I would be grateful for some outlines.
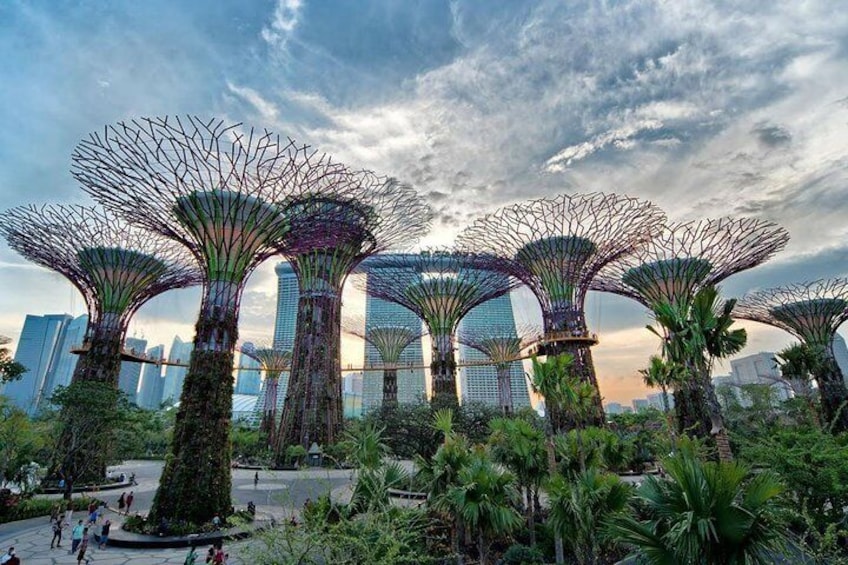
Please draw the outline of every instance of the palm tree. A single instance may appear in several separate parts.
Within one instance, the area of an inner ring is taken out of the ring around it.
[[[627,510],[632,488],[620,480],[617,475],[604,473],[593,468],[569,477],[557,476],[550,480],[546,486],[551,506],[551,522],[555,530],[566,540],[579,565],[592,565],[603,562],[605,550],[608,546],[606,538],[601,531],[602,524]]]
[[[368,421],[354,430],[347,432],[341,445],[348,458],[359,469],[376,469],[380,467],[384,457],[390,453],[390,449],[381,437],[385,429],[377,426],[374,422]]]
[[[519,488],[523,493],[531,546],[536,544],[534,501],[542,482],[548,471],[547,464],[547,455],[544,442],[544,434],[526,421],[509,418],[499,418],[489,422],[492,433],[489,439],[489,445],[493,459],[506,467],[516,476]]]
[[[735,298],[722,302],[717,289],[711,286],[700,289],[691,300],[659,305],[654,309],[654,316],[661,330],[648,325],[648,329],[663,339],[663,354],[666,360],[681,367],[684,375],[675,390],[675,408],[678,418],[678,430],[682,433],[691,433],[696,437],[715,437],[720,459],[732,458],[721,412],[721,407],[711,382],[711,373],[715,359],[728,357],[742,350],[748,338],[745,329],[730,329],[734,321],[731,314],[736,302]]]
[[[489,564],[488,549],[493,539],[511,533],[523,523],[520,516],[513,507],[519,495],[514,485],[515,479],[511,473],[493,463],[482,448],[478,448],[474,452],[469,463],[459,472],[458,483],[447,492],[446,503],[458,517],[476,533],[480,565]]]
[[[648,386],[652,388],[660,388],[664,414],[666,418],[666,424],[668,427],[672,448],[675,446],[675,435],[671,416],[668,390],[678,385],[685,377],[685,372],[684,368],[674,362],[665,360],[660,356],[654,355],[649,358],[649,364],[646,369],[638,370],[643,377],[643,382]]]
[[[634,554],[641,562],[659,565],[683,563],[708,563],[717,565],[764,564],[775,562],[775,554],[782,550],[787,535],[775,516],[782,488],[775,476],[767,472],[754,474],[741,465],[733,462],[702,462],[688,449],[663,462],[669,478],[648,477],[636,493],[646,519],[641,521],[629,516],[617,516],[610,523],[608,532],[620,541],[636,548]]]
[[[821,369],[825,359],[825,353],[821,348],[802,343],[795,343],[776,353],[777,364],[782,376],[790,385],[795,395],[809,398],[813,395],[810,383],[814,376],[818,374]]]

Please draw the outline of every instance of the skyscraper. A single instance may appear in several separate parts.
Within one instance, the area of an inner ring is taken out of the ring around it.
[[[260,391],[261,372],[260,367],[260,363],[255,359],[243,353],[239,353],[238,369],[236,375],[236,380],[234,393],[244,395],[258,395]],[[249,342],[245,342],[243,347],[254,346]]]
[[[27,315],[18,343],[14,359],[28,369],[19,380],[8,383],[2,393],[8,397],[14,405],[30,414],[34,414],[42,398],[46,377],[55,366],[65,327],[73,319],[69,314],[43,315]]]
[[[138,398],[137,404],[142,408],[154,410],[159,408],[162,401],[162,396],[164,385],[164,379],[162,376],[162,366],[151,363],[144,363],[141,373],[141,383],[139,387]],[[152,359],[161,359],[164,355],[164,345],[158,345],[147,350],[146,356]]]
[[[834,357],[838,366],[842,372],[844,381],[848,386],[848,348],[844,339],[840,334],[836,333],[833,339],[832,345]]]
[[[484,333],[486,328],[496,326],[499,331],[511,328],[512,335],[516,335],[514,318],[510,294],[487,301],[471,310],[467,316],[461,321],[460,330],[475,334]],[[497,371],[494,365],[463,367],[460,371],[460,388],[463,402],[476,401],[498,407]],[[516,361],[511,363],[510,370],[513,406],[515,410],[530,406],[529,391],[522,362]],[[465,361],[480,361],[488,359],[486,355],[472,348],[459,344],[459,357]]]
[[[142,363],[131,361],[122,361],[120,368],[118,387],[127,395],[129,402],[138,404],[138,400],[137,396],[142,367]],[[133,337],[125,338],[124,349],[131,351],[136,354],[144,354],[147,344],[146,340]]]
[[[71,382],[79,356],[70,351],[83,343],[88,323],[88,314],[75,318],[66,324],[56,355],[56,360],[46,379],[41,396],[42,402],[51,397],[58,386],[68,386]]]
[[[162,397],[162,401],[173,404],[179,401],[190,357],[193,350],[193,343],[183,341],[179,336],[175,336],[168,357],[169,363],[175,363],[182,366],[168,365],[165,371],[164,384]]]
[[[762,352],[755,354],[731,360],[731,372],[730,379],[732,385],[738,387],[742,385],[759,384],[773,387],[779,400],[785,400],[791,397],[791,388],[784,382],[774,354],[770,352]],[[738,395],[743,405],[750,404],[745,394]]]
[[[273,347],[283,351],[289,351],[293,350],[298,310],[299,292],[297,278],[292,268],[288,262],[281,262],[274,268],[278,278],[278,292]]]
[[[422,340],[418,338],[406,347],[399,357],[397,375],[398,403],[415,403],[427,394],[423,364]],[[415,313],[397,304],[373,297],[369,294],[366,298],[366,313],[365,320],[366,326],[385,325],[399,325],[420,326],[422,322]],[[382,402],[383,386],[383,371],[381,369],[372,371],[366,370],[362,375],[362,413],[380,406]],[[379,352],[372,344],[365,342],[365,353],[364,358],[365,366],[382,366],[382,358]],[[407,365],[420,368],[403,368]]]

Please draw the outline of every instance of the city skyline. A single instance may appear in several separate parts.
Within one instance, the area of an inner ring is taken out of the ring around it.
[[[108,123],[141,115],[189,113],[220,116],[278,130],[356,167],[368,167],[412,183],[434,206],[438,221],[424,244],[446,244],[474,216],[506,204],[566,192],[607,190],[652,200],[677,221],[729,214],[770,219],[787,228],[792,238],[787,249],[765,265],[726,280],[722,289],[731,297],[758,288],[847,273],[848,251],[842,219],[848,211],[845,171],[848,63],[842,40],[848,22],[829,0],[792,4],[620,2],[613,6],[549,1],[489,4],[460,1],[400,5],[370,0],[361,9],[337,2],[276,1],[211,9],[204,2],[155,0],[143,3],[38,4],[13,1],[0,5],[0,46],[9,57],[1,72],[0,112],[7,126],[0,134],[0,189],[7,207],[44,201],[82,202],[85,198],[68,173],[69,155],[80,138]],[[643,308],[616,297],[590,294],[589,327],[601,337],[593,352],[602,394],[612,402],[647,394],[637,372],[658,349],[657,340],[643,329],[648,320]],[[83,315],[81,297],[62,279],[25,261],[0,245],[0,333],[18,340],[26,313]],[[198,289],[171,291],[140,309],[128,333],[168,345],[175,334],[191,341],[200,297]],[[276,283],[272,258],[250,278],[242,305],[241,336],[245,341],[270,338]],[[794,340],[778,330],[746,322],[750,342],[742,354],[783,348]],[[517,318],[535,319],[539,307],[521,290],[513,299]],[[343,365],[361,363],[361,343],[344,336]],[[366,299],[347,285],[345,307],[362,314]]]

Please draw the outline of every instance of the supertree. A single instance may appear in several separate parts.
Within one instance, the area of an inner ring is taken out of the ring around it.
[[[229,438],[233,386],[232,373],[240,301],[247,278],[261,261],[273,255],[292,227],[291,209],[284,216],[277,203],[317,184],[331,182],[328,177],[346,177],[347,171],[308,149],[266,131],[260,133],[210,118],[144,118],[109,126],[79,143],[72,156],[72,172],[86,192],[133,223],[181,243],[193,254],[204,272],[203,293],[192,353],[184,383],[169,454],[149,516],[155,520],[164,518],[202,524],[217,514],[226,515],[231,507],[230,447]]]
[[[291,372],[275,450],[278,458],[283,456],[287,446],[298,444],[308,449],[312,443],[328,445],[338,440],[343,420],[340,356],[342,288],[350,272],[368,256],[389,249],[401,249],[415,242],[429,227],[430,211],[414,189],[391,178],[381,177],[366,170],[348,176],[344,183],[335,181],[314,186],[308,191],[285,201],[281,207],[293,217],[291,234],[278,249],[288,258],[297,278],[300,292]]]
[[[103,389],[103,398],[109,406],[98,406],[99,410],[114,410],[121,362],[121,352],[129,320],[142,305],[155,296],[168,290],[200,284],[201,276],[190,254],[164,237],[128,225],[112,215],[93,207],[70,205],[44,205],[13,208],[0,214],[0,230],[12,248],[31,261],[62,274],[80,291],[87,305],[88,319],[83,354],[77,362],[72,379],[72,387],[85,388],[89,396],[99,394],[97,388]],[[72,413],[65,410],[65,424],[59,444],[61,449],[54,464],[67,478],[66,484],[81,480],[99,480],[106,475],[106,449],[112,431],[99,424],[107,420],[104,414],[92,409],[90,417],[78,413],[83,420],[66,418]]]
[[[842,373],[835,359],[833,351],[833,340],[838,328],[848,317],[848,278],[835,278],[793,284],[746,294],[739,302],[735,312],[738,318],[760,322],[783,329],[796,337],[809,347],[820,352],[823,356],[821,365],[814,376],[818,384],[821,403],[822,420],[830,424],[833,433],[848,431],[848,395]]]
[[[367,321],[359,317],[345,318],[344,327],[345,331],[361,338],[375,348],[381,356],[383,373],[383,385],[382,406],[396,406],[398,402],[398,366],[401,355],[407,347],[425,334],[420,323],[416,324],[379,322]]]
[[[433,390],[431,399],[434,404],[458,404],[454,343],[457,326],[463,317],[475,306],[509,292],[516,284],[510,277],[492,270],[493,258],[479,254],[435,249],[413,254],[391,254],[374,257],[361,267],[368,277],[355,283],[372,296],[401,305],[414,312],[425,322],[431,337],[432,350],[431,373]]]
[[[671,313],[686,318],[695,295],[700,289],[715,285],[732,275],[760,264],[784,247],[789,239],[787,231],[770,221],[748,218],[720,218],[670,224],[644,246],[608,264],[593,281],[591,288],[627,296],[648,307],[659,322],[669,318],[662,313]],[[690,358],[668,360],[687,369],[686,377],[675,382],[675,405],[678,429],[706,438],[722,429],[720,406],[711,382],[710,367]],[[663,327],[667,342],[672,328]]]
[[[539,341],[540,333],[539,329],[529,326],[517,328],[512,324],[503,326],[495,325],[484,328],[462,329],[458,335],[458,342],[466,346],[474,349],[485,355],[495,366],[497,374],[497,383],[499,406],[505,415],[513,413],[513,398],[510,368],[513,362],[520,360],[523,349],[532,343]]]
[[[542,309],[544,329],[544,343],[539,352],[548,355],[570,354],[573,358],[572,370],[582,381],[591,383],[597,391],[597,382],[590,349],[598,340],[587,329],[584,311],[585,298],[594,277],[604,265],[639,248],[659,232],[665,219],[664,213],[652,203],[623,195],[600,193],[589,193],[560,196],[511,205],[476,220],[458,236],[458,243],[463,249],[478,250],[498,256],[501,270],[525,283],[536,296]],[[549,411],[554,429],[561,429],[567,424],[603,425],[605,420],[600,394],[595,394],[595,409],[581,422],[576,421],[552,404]]]
[[[267,344],[260,344],[248,347],[245,345],[240,348],[242,354],[257,361],[260,367],[265,374],[264,389],[264,394],[262,402],[262,416],[260,424],[260,431],[266,434],[269,447],[274,447],[277,422],[277,409],[278,387],[281,374],[290,370],[292,356],[290,351],[276,349]]]

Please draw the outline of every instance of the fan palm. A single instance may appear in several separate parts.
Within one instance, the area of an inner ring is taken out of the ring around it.
[[[632,487],[622,482],[617,475],[603,473],[593,468],[587,470],[569,477],[557,476],[550,480],[546,487],[551,505],[551,522],[554,529],[561,534],[575,558],[580,565],[590,565],[603,562],[605,552],[608,548],[608,539],[600,533],[602,523],[626,511],[631,494]]]
[[[526,514],[531,546],[536,544],[534,499],[542,482],[548,471],[547,458],[543,433],[524,420],[505,418],[498,418],[490,422],[491,433],[489,443],[493,459],[506,467],[516,476],[520,490],[524,493]]]
[[[775,562],[775,553],[782,550],[785,540],[785,531],[775,518],[782,487],[771,473],[754,474],[739,464],[731,462],[702,462],[689,450],[683,450],[678,455],[663,462],[669,478],[648,477],[636,493],[647,519],[642,522],[627,516],[619,516],[610,521],[608,532],[622,542],[636,547],[635,555],[645,563],[660,565],[684,563],[708,563],[718,565],[769,564]]]
[[[513,475],[492,462],[483,449],[476,449],[468,465],[462,468],[458,476],[458,484],[452,487],[447,494],[446,503],[476,534],[480,565],[489,564],[488,551],[492,539],[509,534],[521,525],[522,519],[513,507],[518,496]]]

